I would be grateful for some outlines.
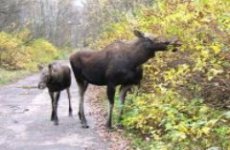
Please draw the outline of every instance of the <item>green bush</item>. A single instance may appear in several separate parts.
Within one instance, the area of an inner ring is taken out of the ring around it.
[[[25,69],[34,70],[39,63],[47,63],[58,57],[60,53],[58,49],[46,40],[42,39],[36,39],[28,42],[29,35],[30,35],[28,30],[22,30],[22,31],[16,34],[11,34],[3,32],[0,32],[0,67],[13,70],[18,69]]]
[[[53,59],[57,59],[59,55],[59,53],[56,47],[55,47],[50,43],[47,41],[43,39],[36,39],[30,43],[28,48],[28,52],[30,56],[31,62],[26,66],[32,66],[33,69],[35,65],[36,67],[36,64],[43,63],[47,63],[53,60]]]
[[[230,18],[229,14],[230,2],[226,0],[197,0],[193,1],[169,0],[158,0],[151,6],[143,8],[137,8],[135,16],[128,15],[121,18],[122,22],[113,23],[109,25],[100,38],[93,46],[103,47],[115,39],[132,39],[132,29],[137,28],[143,31],[168,37],[177,35],[183,44],[180,48],[179,52],[174,53],[170,52],[159,53],[144,66],[144,77],[139,96],[130,94],[128,104],[127,102],[123,124],[128,131],[140,136],[140,140],[134,141],[141,145],[136,149],[173,149],[177,150],[192,149],[206,149],[213,146],[217,146],[223,149],[230,149],[230,137],[229,116],[225,116],[230,113],[218,108],[230,107],[230,78],[229,74],[230,66],[230,52],[229,48],[230,24]]]
[[[130,96],[125,109],[126,112],[124,118],[123,122],[122,122],[126,129],[132,131],[144,139],[143,140],[144,142],[147,138],[150,143],[146,144],[150,146],[145,149],[155,149],[158,147],[162,147],[159,149],[169,149],[173,147],[180,150],[185,149],[203,149],[214,146],[218,146],[224,149],[230,148],[229,139],[230,141],[230,131],[229,122],[230,124],[229,112],[222,111],[211,108],[203,104],[202,99],[195,99],[188,101],[176,93],[168,90],[165,90],[162,95],[146,94],[142,94],[137,97]]]
[[[4,32],[0,32],[0,52],[1,50],[0,57],[0,65],[3,67],[11,69],[22,68],[24,68],[26,64],[29,60],[28,59],[28,54],[27,54],[24,46],[22,40],[19,39],[10,34],[8,34]]]

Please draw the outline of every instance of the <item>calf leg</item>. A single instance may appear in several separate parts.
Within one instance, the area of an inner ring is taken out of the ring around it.
[[[109,102],[109,112],[107,122],[106,124],[107,128],[111,129],[112,127],[112,115],[114,104],[114,100],[115,90],[115,86],[112,85],[108,85],[107,88],[107,94]]]
[[[54,116],[54,124],[57,125],[58,125],[58,118],[57,113],[58,101],[60,97],[60,92],[57,92],[53,102],[53,106]]]
[[[77,84],[78,82],[79,90],[80,97],[79,106],[79,117],[81,121],[83,129],[84,128],[88,128],[89,126],[87,125],[87,121],[85,117],[84,110],[84,94],[88,86],[88,82],[84,81],[78,81]]]
[[[51,117],[51,121],[54,121],[54,114],[55,116],[54,111],[54,105],[53,107],[54,99],[54,92],[49,91],[49,94],[51,98],[51,102],[52,110]]]
[[[67,92],[69,103],[69,116],[72,116],[72,112],[71,99],[69,88],[67,88]]]
[[[120,123],[122,119],[123,109],[125,101],[126,96],[128,91],[130,91],[132,87],[132,85],[127,85],[125,86],[121,86],[119,98],[121,103],[119,110],[118,121]]]

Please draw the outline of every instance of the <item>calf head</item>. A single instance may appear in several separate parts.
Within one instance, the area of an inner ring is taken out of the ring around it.
[[[163,37],[150,35],[146,36],[141,32],[137,30],[134,30],[134,35],[138,37],[138,43],[142,43],[142,47],[143,45],[144,49],[146,49],[153,52],[153,53],[157,51],[163,51],[167,50],[168,45],[169,46],[174,46],[173,51],[176,51],[178,46],[181,46],[181,44],[178,39],[178,38],[175,37],[170,39],[167,39]]]
[[[41,89],[45,89],[47,86],[47,82],[51,79],[52,73],[52,64],[49,64],[47,68],[47,66],[43,66],[39,65],[38,67],[41,72],[40,75],[39,83],[38,84],[38,88]]]

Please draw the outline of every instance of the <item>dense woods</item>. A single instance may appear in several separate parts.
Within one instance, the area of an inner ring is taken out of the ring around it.
[[[10,1],[6,0],[1,0],[0,13],[1,21],[0,25],[0,29],[9,32],[17,32],[25,28],[31,30],[31,35],[30,39],[38,38],[42,37],[59,46],[66,44],[70,42],[71,34],[75,26],[79,25],[78,13],[78,9],[73,9],[74,6],[71,1],[65,0],[67,1],[53,0],[25,0],[21,1],[11,0]]]
[[[21,0],[23,1],[15,0],[1,0],[0,11],[0,30],[8,32],[17,32],[25,28],[30,30],[32,34],[30,38],[33,39],[42,37],[48,40],[58,46],[62,46],[65,45],[69,46],[74,47],[78,46],[85,42],[86,39],[98,37],[101,31],[105,25],[111,22],[118,22],[122,14],[126,14],[128,12],[132,13],[136,7],[142,4],[148,4],[152,3],[152,0],[129,0],[125,1],[119,0],[66,0]]]
[[[0,11],[0,48],[1,52],[0,61],[0,66],[7,69],[30,69],[34,70],[36,68],[36,64],[42,63],[46,63],[59,56],[62,56],[66,53],[63,49],[63,47],[71,49],[88,45],[91,42],[100,37],[100,34],[106,26],[108,24],[112,22],[118,22],[122,15],[135,10],[133,9],[139,5],[140,1],[112,1],[88,0],[84,1],[74,0],[25,0],[21,1],[15,0],[1,0]],[[40,58],[48,51],[54,51],[55,48],[55,55],[47,53],[45,60],[36,60],[35,57]],[[140,2],[144,4],[150,4],[150,0]],[[59,50],[54,46],[62,48]],[[33,47],[35,42],[37,46]],[[33,59],[33,65],[30,64]],[[51,46],[47,46],[48,43]],[[16,54],[13,52],[17,51]]]
[[[126,103],[123,121],[124,130],[131,135],[134,149],[151,149],[155,150],[162,149],[188,150],[195,149],[207,149],[211,147],[218,147],[224,150],[230,149],[230,114],[229,110],[230,106],[230,52],[229,48],[230,42],[230,4],[229,0],[140,0],[84,0],[80,1],[72,0],[0,0],[1,3],[0,8],[0,67],[10,69],[33,68],[38,63],[48,62],[63,55],[63,51],[61,47],[70,47],[74,48],[88,46],[96,50],[101,48],[115,40],[119,39],[128,40],[133,38],[132,29],[138,29],[153,34],[169,37],[178,36],[182,44],[177,54],[170,51],[166,53],[160,53],[153,59],[144,65],[144,77],[140,89],[135,89],[128,95],[128,99]],[[116,107],[119,107],[118,96],[116,96]],[[45,55],[48,57],[41,57]]]

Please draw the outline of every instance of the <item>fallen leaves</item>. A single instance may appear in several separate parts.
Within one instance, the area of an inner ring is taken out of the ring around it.
[[[115,129],[111,131],[106,128],[105,126],[107,115],[107,100],[105,100],[106,98],[105,89],[102,87],[94,86],[90,86],[87,92],[86,96],[86,100],[89,104],[90,106],[89,115],[90,113],[93,117],[95,122],[95,129],[99,136],[105,141],[109,143],[109,150],[131,150],[130,143],[127,138],[123,135],[123,131],[121,130]]]

